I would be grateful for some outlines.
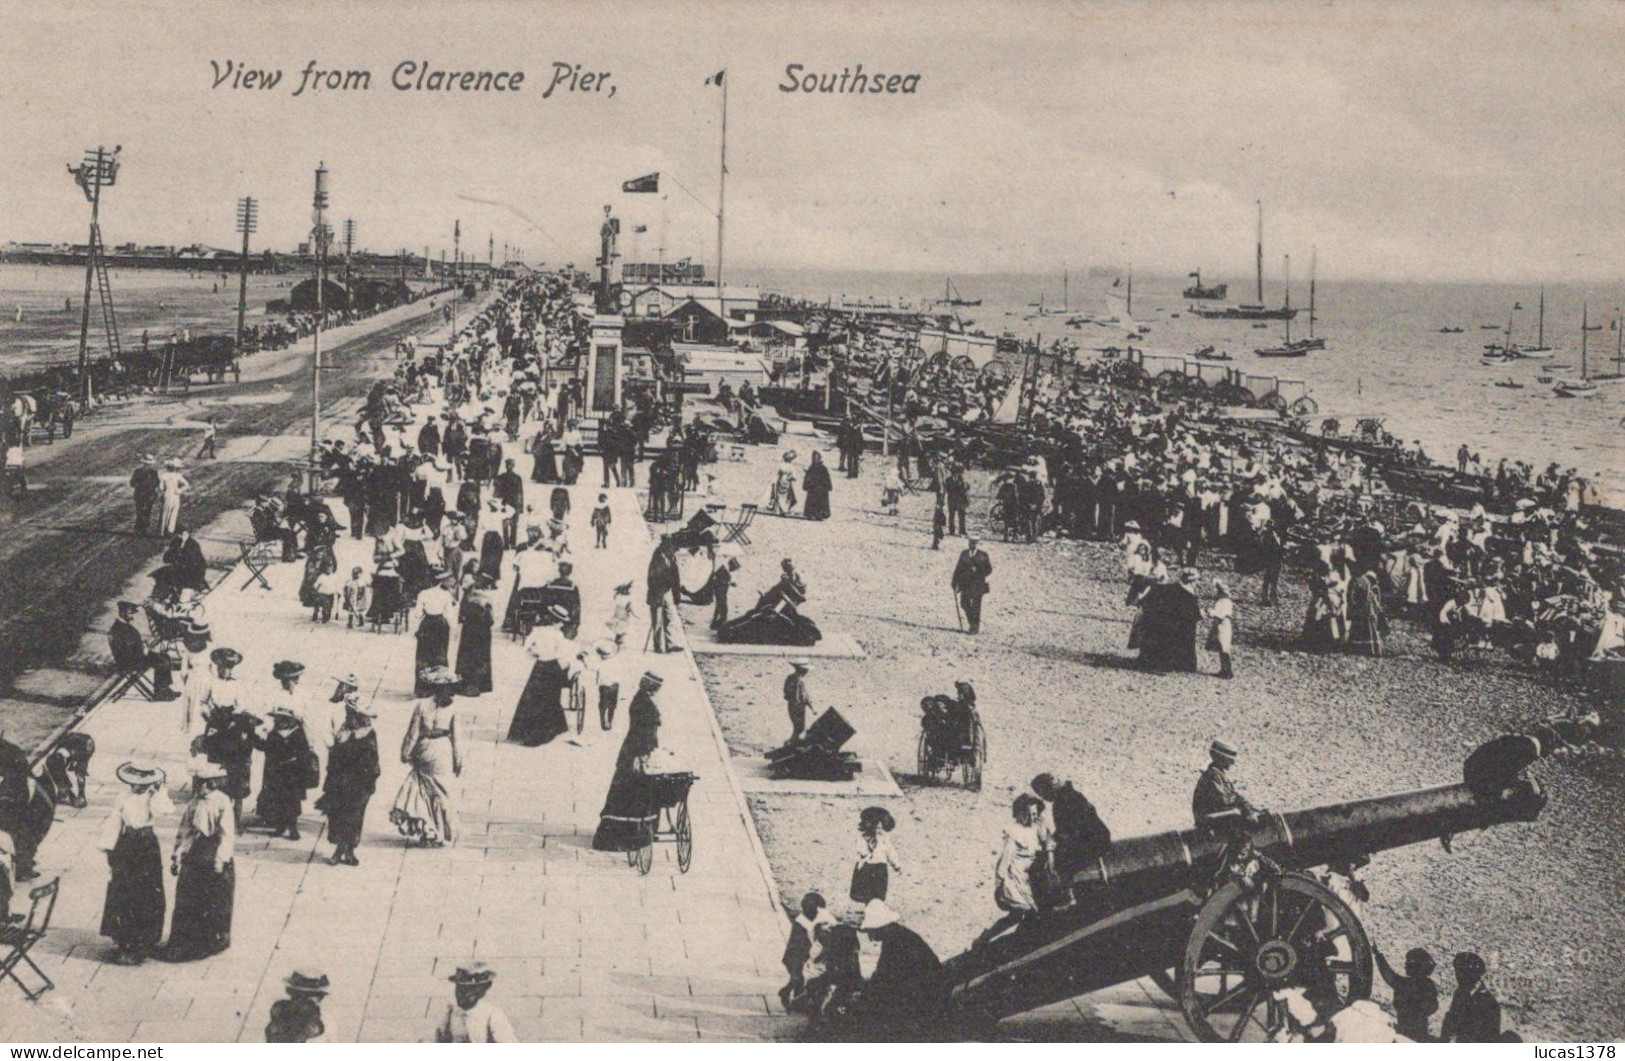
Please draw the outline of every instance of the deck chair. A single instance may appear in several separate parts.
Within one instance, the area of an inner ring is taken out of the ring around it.
[[[59,877],[46,884],[32,889],[30,895],[32,903],[26,919],[19,924],[0,923],[0,975],[13,980],[29,1001],[35,1001],[56,985],[29,955],[30,949],[46,935],[56,902],[60,881]],[[32,992],[17,973],[18,967],[26,964],[44,985]]]
[[[133,690],[149,701],[155,700],[156,691],[145,666],[135,669],[117,671],[117,680],[108,699],[116,700]]]
[[[741,505],[738,517],[733,521],[725,520],[719,521],[719,527],[723,535],[720,540],[722,544],[736,543],[745,546],[752,545],[747,532],[754,520],[759,506],[753,503]]]
[[[271,586],[264,576],[264,571],[273,564],[281,562],[282,544],[276,541],[257,541],[250,543],[239,543],[242,562],[248,570],[250,577],[240,588],[240,592],[246,590],[256,582],[266,590],[270,590]]]

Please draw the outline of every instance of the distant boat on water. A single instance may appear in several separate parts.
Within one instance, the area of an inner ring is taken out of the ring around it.
[[[1201,283],[1200,269],[1187,275],[1195,280],[1194,284],[1186,288],[1182,292],[1183,297],[1192,300],[1214,300],[1221,301],[1227,298],[1228,285],[1224,283],[1204,287]]]
[[[976,306],[982,305],[982,299],[975,299],[971,300],[962,298],[956,289],[950,277],[945,280],[945,297],[938,302],[942,305],[971,307]]]
[[[1460,327],[1444,327],[1437,330],[1442,334],[1460,334],[1464,332],[1464,329]]]
[[[1255,354],[1260,357],[1271,358],[1293,358],[1304,357],[1313,347],[1305,340],[1294,342],[1291,337],[1291,314],[1283,318],[1285,331],[1284,341],[1281,345],[1256,349]],[[1290,311],[1291,284],[1290,255],[1285,255],[1284,261],[1285,284],[1283,302],[1283,308]]]
[[[1263,214],[1261,200],[1258,204],[1258,231],[1256,247],[1256,303],[1214,308],[1192,306],[1189,311],[1205,319],[1265,321],[1276,320],[1291,320],[1298,312],[1287,305],[1275,310],[1264,305],[1263,282]]]
[[[1591,380],[1588,375],[1587,348],[1587,337],[1590,330],[1588,320],[1588,307],[1582,307],[1581,379],[1577,381],[1569,380],[1558,383],[1554,386],[1554,392],[1557,396],[1570,398],[1594,396],[1598,391],[1597,382]],[[1625,378],[1616,373],[1611,381]]]

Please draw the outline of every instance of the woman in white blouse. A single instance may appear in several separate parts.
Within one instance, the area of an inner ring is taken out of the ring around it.
[[[115,776],[130,788],[120,795],[101,830],[100,847],[106,852],[110,871],[100,932],[114,941],[118,949],[111,960],[120,965],[139,965],[158,945],[163,933],[166,907],[162,855],[154,828],[157,817],[175,811],[164,786],[165,774],[161,769],[126,762],[119,767]]]
[[[183,812],[170,868],[178,877],[170,935],[164,955],[165,961],[190,961],[209,957],[229,949],[235,886],[234,859],[235,828],[232,802],[222,790],[228,776],[225,768],[205,760],[195,773],[194,795]]]

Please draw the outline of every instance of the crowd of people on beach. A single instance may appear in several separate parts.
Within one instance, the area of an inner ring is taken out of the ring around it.
[[[943,371],[911,379],[889,367],[878,382],[895,393],[899,442],[887,459],[879,507],[895,513],[905,488],[933,494],[933,549],[948,535],[968,535],[951,583],[965,633],[979,634],[992,563],[967,528],[968,468],[995,448],[1011,466],[993,485],[1011,541],[1054,534],[1121,546],[1140,665],[1154,671],[1197,671],[1199,643],[1219,656],[1218,676],[1232,677],[1239,614],[1232,584],[1259,574],[1261,603],[1276,605],[1286,567],[1308,571],[1303,649],[1384,654],[1391,615],[1415,615],[1445,659],[1490,646],[1567,675],[1625,655],[1625,591],[1618,556],[1592,534],[1575,475],[1508,468],[1485,503],[1462,512],[1393,493],[1363,456],[1222,423],[1203,402],[1125,388],[1109,362],[1035,384],[1030,421],[1003,435],[982,434],[1004,385]],[[549,371],[556,357],[585,348],[585,321],[564,278],[537,275],[495,298],[439,349],[401,349],[392,376],[373,387],[352,426],[323,442],[318,467],[254,501],[249,521],[268,561],[302,565],[297,599],[317,625],[339,621],[356,637],[407,630],[414,639],[412,710],[399,755],[407,773],[389,803],[389,823],[417,847],[454,846],[462,835],[455,783],[465,770],[468,701],[494,695],[493,639],[504,632],[521,641],[532,663],[504,738],[527,748],[553,744],[590,711],[604,733],[625,726],[592,848],[623,853],[642,842],[647,778],[671,762],[660,741],[662,676],[641,666],[642,653],[674,651],[668,624],[678,602],[715,605],[714,628],[730,625],[727,595],[739,562],[715,540],[666,535],[650,560],[647,642],[637,645],[631,583],[580,585],[571,512],[587,488],[595,550],[613,539],[612,505],[589,481],[583,387]],[[122,603],[111,640],[119,673],[150,682],[150,698],[174,703],[190,775],[169,862],[176,883],[166,939],[164,854],[154,824],[174,811],[164,770],[136,761],[118,767],[122,792],[101,834],[110,872],[102,927],[120,963],[203,959],[230,948],[237,839],[248,827],[296,843],[308,794],[326,817],[331,867],[359,866],[367,813],[383,775],[373,709],[353,674],[306,682],[307,660],[276,660],[268,688],[239,677],[243,654],[212,637],[203,603],[207,569],[180,516],[185,469],[144,458],[133,479],[137,531],[171,537],[151,601]],[[918,1027],[941,1010],[949,975],[925,939],[905,925],[891,887],[904,864],[892,842],[898,820],[880,806],[862,810],[847,899],[862,917],[837,920],[822,892],[808,892],[792,913],[781,1002],[840,1027]],[[1111,832],[1070,780],[1045,772],[1014,799],[993,872],[1000,918],[974,943],[973,953],[1034,931],[1050,912],[1082,902],[1062,881],[1111,848]],[[723,394],[726,421],[682,420],[640,394],[596,425],[603,488],[636,485],[636,465],[658,430],[667,430],[661,455],[646,470],[651,522],[679,518],[726,428],[748,436],[754,395]],[[439,1041],[513,1041],[507,1016],[486,998],[496,974],[473,962],[451,977],[456,993],[433,1033]],[[779,454],[761,510],[827,521],[833,476],[816,451],[804,469],[791,449]],[[1439,1036],[1485,1042],[1501,1033],[1481,958],[1457,955],[1457,993]],[[1431,955],[1412,950],[1401,974],[1378,955],[1407,1037],[1429,1038],[1438,1000]],[[266,1037],[295,1042],[320,1035],[327,977],[306,969],[290,976]],[[1219,741],[1192,805],[1198,830],[1217,811],[1251,810],[1225,776],[1237,753]],[[806,588],[789,559],[759,609],[793,617]],[[840,473],[856,478],[865,452],[861,417],[849,416],[835,430]],[[715,566],[701,592],[684,590],[675,553],[706,547]],[[811,703],[802,661],[785,689],[796,742]],[[946,715],[974,717],[974,691],[964,682]],[[1198,565],[1229,555],[1203,598]],[[878,965],[862,976],[859,939],[878,944]],[[0,813],[7,796],[8,763],[0,760]],[[584,628],[584,612],[609,615],[599,629]]]

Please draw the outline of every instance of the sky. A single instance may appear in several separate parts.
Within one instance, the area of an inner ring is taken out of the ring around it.
[[[1144,273],[1251,276],[1257,200],[1264,201],[1267,271],[1316,256],[1324,278],[1610,282],[1625,275],[1625,3],[989,2],[876,3],[820,2],[397,2],[118,4],[4,1],[0,240],[83,241],[88,207],[64,166],[98,143],[123,145],[123,168],[102,209],[106,241],[235,247],[235,199],[254,194],[263,204],[255,245],[290,249],[311,230],[311,174],[320,161],[331,171],[332,224],[354,218],[362,248],[451,251],[453,220],[461,220],[465,250],[483,259],[489,239],[523,248],[531,263],[591,265],[604,205],[624,219],[623,253],[715,262],[721,94],[705,77],[728,71],[727,266],[989,273],[1131,264]],[[525,71],[518,94],[427,94],[390,89],[391,70],[407,59],[439,69]],[[913,95],[830,95],[781,92],[789,63],[809,71],[919,74]],[[291,95],[307,62],[371,71],[371,91]],[[273,92],[214,88],[210,60],[284,71]],[[606,91],[544,94],[556,61],[610,74]],[[658,170],[665,196],[622,195],[621,181]]]

